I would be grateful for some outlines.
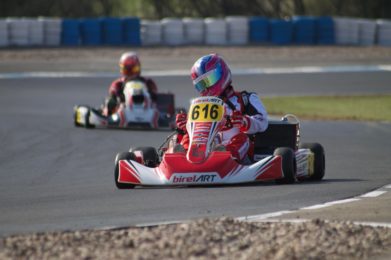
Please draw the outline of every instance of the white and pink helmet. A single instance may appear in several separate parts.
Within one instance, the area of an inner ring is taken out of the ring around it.
[[[228,66],[224,60],[219,55],[215,54],[209,54],[198,59],[194,64],[191,70],[191,76],[195,89],[199,92],[201,96],[220,96],[223,92],[231,83],[231,72]]]

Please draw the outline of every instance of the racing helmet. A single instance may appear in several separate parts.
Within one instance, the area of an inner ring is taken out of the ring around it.
[[[231,72],[228,66],[221,56],[217,54],[210,54],[200,58],[196,61],[191,69],[191,76],[195,89],[199,92],[201,96],[220,96],[223,92],[231,83]]]
[[[141,65],[138,57],[136,53],[134,52],[127,52],[121,55],[119,62],[120,72],[123,76],[128,78],[131,79],[140,76],[141,70]]]

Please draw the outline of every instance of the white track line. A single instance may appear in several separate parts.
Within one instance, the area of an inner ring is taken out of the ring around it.
[[[295,211],[277,211],[279,212],[274,212],[263,214],[247,216],[240,217],[236,218],[237,220],[242,221],[249,221],[247,222],[263,220],[268,218],[281,216],[289,213],[293,213]]]
[[[360,196],[360,197],[365,198],[370,198],[377,197],[387,192],[388,191],[377,190],[375,191],[369,192]]]
[[[278,217],[286,214],[299,212],[301,210],[310,210],[319,209],[335,205],[352,202],[359,201],[363,198],[373,198],[381,195],[387,192],[381,189],[391,189],[391,184],[382,187],[377,190],[363,194],[353,198],[334,201],[329,202],[300,208],[297,210],[286,210],[255,215],[242,216],[234,219],[239,221],[252,222],[281,222],[300,223],[308,221],[312,221],[309,219],[270,219],[273,218]],[[180,220],[176,221],[166,221],[137,224],[129,227],[143,227],[163,225],[172,224],[177,224],[189,222],[189,220]],[[379,222],[353,221],[354,224],[370,226],[377,227],[382,227],[391,228],[391,223]],[[120,228],[124,228],[126,227],[114,226],[109,226],[105,227],[98,228],[95,230],[107,230]]]
[[[374,198],[388,192],[382,189],[391,189],[391,184],[382,187],[377,190],[366,193],[353,198],[328,202],[326,203],[313,205],[311,206],[299,208],[298,210],[290,210],[274,212],[256,215],[243,216],[235,219],[241,221],[249,221],[247,222],[256,221],[276,221],[268,218],[278,217],[290,213],[295,213],[301,210],[312,210],[319,209],[335,205],[352,202],[359,201],[363,198]],[[391,223],[364,222],[354,222],[360,224],[365,223],[365,225],[377,226],[382,226],[391,227]]]
[[[307,210],[318,209],[328,207],[339,204],[349,203],[352,202],[361,200],[358,198],[350,198],[352,199],[347,199],[335,201],[325,203],[321,204],[313,205],[314,206],[303,207],[298,210]]]
[[[353,72],[366,72],[387,71],[391,71],[391,65],[387,64],[382,64],[378,65],[362,65],[348,66],[344,65],[328,66],[309,66],[299,67],[277,68],[264,68],[242,69],[232,69],[233,74],[238,75],[270,74],[291,74],[324,73]],[[78,78],[101,77],[111,77],[109,78],[117,77],[119,73],[105,72],[11,72],[9,73],[0,73],[0,79],[36,78]],[[189,70],[168,70],[146,71],[143,74],[147,76],[189,76]]]
[[[374,222],[358,221],[354,221],[353,223],[355,224],[368,226],[377,227],[382,227],[391,228],[391,223],[381,222]]]
[[[313,221],[310,219],[280,219],[282,220],[274,219],[269,219],[271,220],[266,219],[265,220],[261,220],[257,222],[262,222],[266,223],[270,222],[275,223],[301,223]],[[351,223],[358,225],[369,226],[376,227],[380,227],[391,228],[391,223],[381,222],[377,222],[359,221],[351,221]],[[323,220],[326,222],[331,222],[334,220]]]

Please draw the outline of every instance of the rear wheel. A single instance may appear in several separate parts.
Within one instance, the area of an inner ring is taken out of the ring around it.
[[[114,175],[116,187],[119,189],[130,189],[135,187],[135,185],[134,184],[124,183],[120,183],[118,182],[119,172],[119,161],[122,160],[135,160],[135,156],[133,153],[129,152],[124,152],[122,153],[118,153],[115,159],[115,168]]]
[[[138,147],[136,148],[130,149],[130,152],[134,152],[132,153],[139,151],[141,152],[144,163],[145,166],[150,167],[155,167],[159,165],[159,156],[155,148],[153,147]]]
[[[318,181],[322,179],[324,177],[325,173],[325,155],[324,148],[318,143],[304,143],[299,146],[299,148],[306,149],[310,149],[313,154],[314,152],[314,170],[313,175],[310,176],[308,180]]]
[[[287,184],[294,183],[296,179],[295,174],[296,176],[295,157],[294,152],[291,148],[285,147],[281,147],[283,148],[279,148],[275,149],[274,154],[275,156],[278,155],[282,157],[282,168],[284,176],[282,179],[280,179],[276,180],[277,183],[282,184]]]

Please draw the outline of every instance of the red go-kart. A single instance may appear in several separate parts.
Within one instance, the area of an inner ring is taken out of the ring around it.
[[[186,152],[181,145],[176,144],[176,133],[171,134],[158,150],[152,147],[131,148],[130,151],[117,154],[115,161],[115,168],[114,175],[117,188],[122,189],[134,188],[136,186],[199,185],[233,184],[268,181],[275,181],[279,183],[292,183],[299,180],[321,180],[325,172],[325,157],[323,147],[317,143],[300,144],[299,131],[299,123],[295,116],[285,116],[281,121],[270,121],[268,129],[264,132],[249,136],[255,144],[253,159],[251,164],[241,164],[233,158],[230,152],[224,150],[215,141],[217,133],[223,128],[229,119],[224,102],[216,97],[200,97],[192,100],[188,115],[187,130],[189,134],[189,148]]]

